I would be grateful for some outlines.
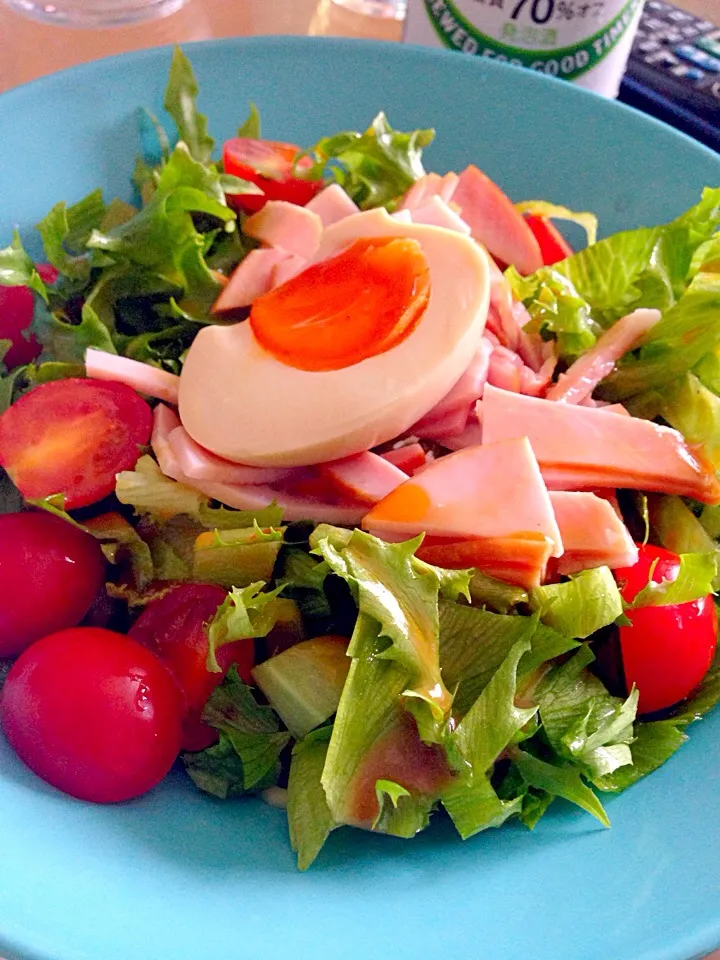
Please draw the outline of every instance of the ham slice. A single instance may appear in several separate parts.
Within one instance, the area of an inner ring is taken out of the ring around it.
[[[363,517],[362,527],[383,534],[410,536],[423,532],[436,537],[465,540],[477,539],[488,540],[511,538],[531,539],[546,538],[552,542],[552,555],[561,556],[563,551],[561,536],[544,482],[528,441],[523,438],[504,443],[468,448],[435,460],[392,492]]]
[[[653,309],[638,309],[619,320],[597,340],[596,344],[571,365],[566,373],[560,375],[557,382],[547,392],[547,399],[562,402],[577,404],[590,397],[598,384],[613,371],[618,360],[637,345],[648,331],[658,322],[661,316],[660,311]]]
[[[487,383],[482,402],[483,442],[489,444],[520,437],[528,437],[549,489],[584,490],[604,487],[636,489],[689,496],[712,504],[720,503],[720,484],[712,469],[694,455],[679,432],[643,419],[619,415],[605,410],[525,396],[496,388]]]
[[[469,236],[471,231],[467,223],[439,196],[435,195],[429,199],[426,203],[412,211],[412,222],[445,228]]]
[[[227,461],[211,453],[195,442],[179,423],[167,438],[172,454],[185,477],[191,481],[195,480],[246,485],[275,483],[290,476],[293,472],[293,468],[265,468],[242,465]]]
[[[411,442],[384,452],[380,455],[389,462],[397,467],[408,475],[411,475],[417,470],[425,465],[426,461],[426,455],[424,450],[420,443],[416,442]]]
[[[319,465],[317,469],[320,476],[330,480],[340,494],[358,502],[369,504],[377,503],[408,479],[409,475],[386,459],[370,451],[366,451],[357,455]]]
[[[486,247],[491,255],[505,264],[513,264],[521,274],[528,274],[540,269],[543,263],[539,245],[527,223],[502,190],[488,177],[474,165],[469,165],[459,176],[452,198],[453,205],[457,207],[462,218],[470,226],[472,236]]]
[[[228,313],[251,305],[256,298],[269,292],[275,285],[274,277],[276,268],[291,256],[285,251],[280,249],[257,249],[252,251],[239,263],[230,276],[228,282],[216,300],[212,308],[214,314]]]
[[[550,498],[562,537],[565,550],[563,555],[557,562],[557,572],[564,575],[595,567],[606,565],[612,569],[632,566],[637,562],[638,549],[624,524],[609,501],[589,492],[550,492]]]
[[[307,266],[307,260],[303,257],[296,254],[288,254],[277,263],[272,272],[271,279],[271,289],[279,286],[297,276]]]
[[[153,426],[151,436],[151,446],[161,471],[168,477],[183,483],[186,479],[169,443],[169,438],[173,431],[180,427],[180,421],[177,415],[168,407],[163,404],[158,404],[153,411]]]
[[[305,209],[317,214],[321,219],[323,227],[329,226],[351,215],[359,212],[359,208],[338,183],[334,183],[323,189],[305,205]]]
[[[478,568],[488,575],[529,590],[541,584],[553,549],[552,541],[544,537],[508,537],[491,539],[461,541],[445,544],[427,538],[416,552],[418,558],[427,562],[450,569]]]
[[[438,197],[446,203],[451,201],[459,179],[458,175],[452,172],[444,175],[440,175],[436,173],[429,173],[420,178],[408,191],[400,205],[400,209],[413,211],[424,206],[434,197]]]
[[[108,353],[104,351],[88,348],[85,357],[86,372],[88,377],[98,379],[124,383],[140,393],[165,401],[176,406],[178,402],[179,377],[171,373],[142,362]]]
[[[459,434],[445,438],[444,443],[449,449],[455,451],[469,447],[482,445],[482,426],[478,419],[477,415],[472,414],[464,430]]]
[[[185,483],[206,496],[217,500],[230,507],[243,510],[256,510],[275,502],[282,507],[285,521],[305,519],[318,523],[323,522],[348,526],[358,526],[367,509],[367,505],[349,502],[344,504],[326,502],[307,496],[292,494],[270,485],[238,485],[186,479]]]
[[[537,372],[525,364],[521,357],[516,353],[504,346],[495,346],[490,356],[487,378],[487,382],[493,386],[504,390],[534,396],[539,396],[544,393],[551,380],[556,364],[556,360],[554,356],[549,357],[543,364]]]
[[[483,337],[467,369],[455,385],[442,400],[408,431],[412,435],[442,442],[446,439],[458,435],[463,432],[473,411],[475,402],[481,397],[488,375],[489,363],[494,346]]]
[[[290,253],[309,259],[315,254],[319,245],[323,228],[323,224],[319,215],[306,208],[284,201],[271,200],[266,203],[261,210],[246,219],[243,225],[243,232],[248,236],[256,239],[271,247],[278,247]]]

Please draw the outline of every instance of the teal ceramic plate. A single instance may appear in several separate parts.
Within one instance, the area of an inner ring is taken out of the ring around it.
[[[36,779],[0,743],[0,953],[9,958],[41,960],[399,960],[438,957],[477,960],[689,960],[720,944],[720,713],[692,727],[691,739],[663,769],[607,804],[612,829],[557,803],[532,834],[518,825],[490,831],[463,844],[443,822],[411,842],[345,830],[336,832],[313,869],[299,875],[287,841],[284,814],[255,801],[218,803],[197,794],[179,772],[141,801],[115,807],[95,807],[66,798]],[[692,204],[705,184],[720,184],[720,157],[628,109],[532,73],[454,54],[385,45],[303,38],[230,41],[187,46],[200,81],[201,101],[217,138],[231,135],[251,98],[262,110],[266,136],[310,144],[321,134],[365,125],[382,108],[399,128],[436,126],[438,140],[427,153],[428,167],[442,171],[475,161],[517,198],[539,197],[599,213],[604,232],[665,220]],[[60,198],[73,202],[97,185],[127,198],[137,144],[137,107],[160,108],[171,52],[161,49],[100,62],[39,81],[0,97],[0,245],[8,242],[15,224],[26,230]]]

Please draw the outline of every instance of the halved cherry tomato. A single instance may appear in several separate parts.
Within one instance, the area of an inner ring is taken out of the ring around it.
[[[203,749],[217,740],[217,732],[201,720],[202,711],[215,687],[220,683],[231,664],[236,663],[239,675],[248,683],[251,679],[251,670],[254,665],[254,644],[252,640],[243,640],[221,647],[216,655],[223,672],[217,673],[207,671],[208,638],[204,627],[213,617],[227,596],[226,590],[214,585],[185,583],[179,585],[160,598],[148,604],[129,632],[130,636],[157,655],[173,675],[184,696],[183,749],[194,751]]]
[[[182,699],[174,679],[158,658],[129,637],[101,628],[78,627],[49,635],[26,649],[10,669],[2,691],[1,713],[4,733],[17,754],[37,775],[64,792],[83,800],[108,803],[130,799],[146,792],[162,780],[172,767],[180,748]]]
[[[249,213],[254,213],[261,209],[268,200],[281,200],[302,206],[308,203],[323,186],[322,180],[310,180],[297,176],[296,172],[308,171],[312,166],[311,158],[302,158],[295,167],[295,160],[301,152],[300,147],[290,143],[244,138],[232,138],[223,144],[223,164],[225,172],[256,184],[262,189],[263,194],[227,194],[228,204]]]
[[[544,266],[549,266],[563,260],[575,252],[549,218],[532,214],[524,214],[525,219],[539,245]]]
[[[131,388],[121,383],[72,378],[43,384],[21,397],[0,416],[0,462],[25,498],[41,499],[54,494],[64,494],[66,508],[72,509],[95,503],[114,490],[116,473],[134,467],[140,455],[140,447],[148,442],[152,426],[152,413],[148,404]]]
[[[33,319],[34,297],[31,290],[24,286],[8,286],[0,285],[0,340],[11,340],[11,345],[3,360],[8,370],[31,362],[39,356],[43,348],[34,334],[26,338],[24,332],[29,327]],[[58,276],[57,269],[47,264],[39,264],[37,270],[44,282],[50,284],[54,283]]]
[[[312,371],[324,371],[341,369],[386,351],[404,340],[417,325],[426,307],[430,293],[429,267],[420,246],[414,239],[384,237],[375,239],[360,239],[336,256],[312,265],[290,280],[254,301],[249,320],[257,342],[274,357],[295,368]]]
[[[0,515],[0,578],[3,600],[0,604],[0,657],[15,656],[36,640],[62,629],[76,626],[89,610],[104,582],[106,565],[99,543],[90,535],[49,513],[34,511]]]
[[[687,697],[701,681],[709,669],[717,645],[717,618],[713,599],[711,595],[694,601],[673,605],[641,607],[627,612],[632,625],[618,628],[626,684],[629,691],[633,684],[639,689],[639,713],[649,713],[664,709]],[[680,563],[678,556],[660,547],[647,545],[639,547],[639,560],[633,567],[615,570],[622,597],[630,603],[649,582],[652,565],[657,560],[651,579],[658,583],[676,576]]]

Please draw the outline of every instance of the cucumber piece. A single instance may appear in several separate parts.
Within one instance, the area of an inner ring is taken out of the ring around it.
[[[242,588],[258,581],[271,579],[279,551],[283,541],[282,530],[274,531],[275,536],[263,533],[251,527],[237,530],[217,530],[200,534],[196,539],[194,547],[192,576],[195,581],[215,584],[228,588],[235,587]]]
[[[326,635],[301,642],[255,667],[252,672],[254,680],[294,737],[300,740],[333,715],[336,711],[351,662],[347,655],[347,639],[333,635]]]

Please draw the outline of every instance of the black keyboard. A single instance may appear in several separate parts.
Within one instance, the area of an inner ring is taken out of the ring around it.
[[[666,122],[720,152],[720,27],[662,0],[647,0],[644,9],[621,87],[618,99]]]

